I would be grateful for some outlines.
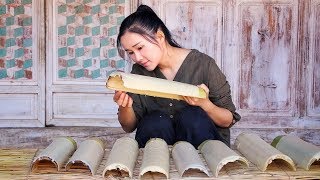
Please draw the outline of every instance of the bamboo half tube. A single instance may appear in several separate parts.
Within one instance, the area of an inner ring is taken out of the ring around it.
[[[168,178],[169,178],[169,150],[167,144],[163,139],[157,138],[151,138],[146,144],[144,150],[142,162],[139,175],[141,178],[145,173],[150,172],[157,172],[163,174]]]
[[[78,163],[88,166],[90,171],[94,176],[103,157],[104,153],[104,144],[100,139],[96,138],[90,138],[80,143],[79,148],[78,148],[69,160],[66,165],[66,169],[67,171],[73,168],[73,164],[74,165]]]
[[[117,71],[110,74],[107,80],[106,84],[106,88],[115,90],[122,91],[151,96],[167,98],[181,100],[183,100],[183,96],[188,96],[192,97],[205,98],[206,94],[204,90],[194,85],[163,79],[152,77],[126,73],[118,72]]]
[[[275,160],[280,160],[286,164],[289,168],[295,171],[296,169],[293,160],[288,156],[284,154],[261,139],[258,135],[250,133],[242,133],[237,137],[235,141],[235,145],[236,149],[240,152],[250,161],[258,167],[261,171],[265,171],[267,169],[268,165],[272,163],[274,159]]]
[[[128,174],[131,179],[132,177],[135,164],[137,158],[139,153],[139,149],[138,144],[135,139],[133,139],[129,137],[124,137],[117,139],[113,146],[109,155],[102,175],[105,177],[113,173],[111,172],[116,171],[118,175],[122,178],[125,176],[122,174]]]
[[[50,145],[46,148],[33,160],[31,169],[34,170],[42,160],[46,160],[53,163],[57,169],[57,171],[60,171],[63,165],[67,162],[70,157],[74,152],[76,150],[77,146],[76,142],[70,137],[59,137],[54,139]]]
[[[311,165],[315,162],[320,160],[320,147],[314,145],[305,141],[304,141],[298,137],[289,135],[285,135],[283,136],[279,136],[274,139],[272,143],[273,147],[274,147],[283,153],[289,156],[296,163],[298,167],[300,167],[306,170],[309,170]]]
[[[183,174],[190,169],[197,169],[209,176],[209,173],[201,159],[197,151],[194,147],[193,145],[188,142],[184,141],[179,141],[173,145],[172,151],[172,155],[174,162],[181,177],[183,177]]]
[[[239,162],[243,165],[247,167],[249,166],[247,159],[239,155],[222,142],[217,140],[207,140],[200,144],[199,149],[206,161],[208,166],[212,172],[215,177],[218,177],[219,172],[223,167],[226,164],[238,161]]]

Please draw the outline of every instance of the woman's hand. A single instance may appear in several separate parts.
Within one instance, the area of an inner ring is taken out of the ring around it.
[[[214,104],[210,101],[208,97],[209,93],[209,90],[207,86],[203,84],[197,86],[205,90],[206,94],[207,94],[206,98],[200,98],[188,97],[184,97],[184,99],[189,105],[198,106],[202,108],[209,116],[215,124],[221,127],[229,127],[232,122],[233,118],[233,116],[231,112],[227,109],[219,107]]]
[[[132,107],[133,101],[133,100],[126,92],[120,91],[115,91],[114,97],[113,98],[114,102],[116,102],[119,106],[124,107]]]
[[[136,119],[134,111],[132,107],[133,101],[133,100],[126,92],[120,91],[115,91],[115,93],[113,99],[119,106],[118,113],[118,119],[124,131],[129,132],[127,133],[134,131],[136,127]]]
[[[200,98],[185,96],[183,97],[184,99],[189,105],[202,107],[206,105],[206,104],[211,101],[208,99],[209,91],[208,87],[204,84],[200,84],[202,85],[198,85],[198,87],[204,89],[204,90],[206,93],[206,98]]]

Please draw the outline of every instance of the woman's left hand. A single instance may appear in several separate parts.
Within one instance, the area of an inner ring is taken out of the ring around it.
[[[184,99],[189,105],[202,107],[203,106],[207,103],[211,101],[208,99],[209,91],[208,87],[204,84],[200,84],[202,85],[198,85],[198,87],[204,89],[204,90],[206,93],[206,98],[199,98],[187,96],[183,96]]]

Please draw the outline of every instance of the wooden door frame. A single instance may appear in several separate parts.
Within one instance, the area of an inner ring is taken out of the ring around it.
[[[54,63],[57,61],[56,51],[57,37],[55,10],[57,10],[56,4],[56,0],[48,0],[45,7],[46,11],[47,33],[46,40],[47,44],[46,49],[47,56],[46,71],[46,126],[96,126],[119,127],[120,125],[117,120],[117,106],[112,100],[114,91],[108,90],[105,86],[105,81],[101,81],[87,80],[83,81],[69,80],[63,81],[57,77],[57,72],[53,69],[58,65]],[[73,99],[80,102],[96,102],[100,104],[106,104],[111,107],[103,114],[95,114],[91,113],[83,114],[65,114],[59,113],[62,108],[61,105],[65,99]],[[125,3],[129,4],[129,8],[125,10],[125,14],[128,15],[136,8],[137,0],[125,0]],[[85,100],[79,100],[79,96],[83,96]]]
[[[10,106],[2,109],[10,108],[11,110],[9,113],[5,112],[1,115],[0,120],[0,127],[45,127],[45,43],[45,31],[44,8],[45,0],[32,0],[32,61],[32,80],[6,80],[0,82],[0,101],[1,99],[5,102],[10,102]],[[14,108],[19,108],[19,105],[24,106],[23,110],[17,111],[16,113],[12,112]],[[6,103],[1,105],[6,106]],[[14,103],[18,103],[15,106]]]

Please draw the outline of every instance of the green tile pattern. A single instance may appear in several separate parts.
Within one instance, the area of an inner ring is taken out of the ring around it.
[[[10,17],[7,17],[6,20],[6,26],[10,26],[14,25],[14,16]]]
[[[56,27],[58,34],[58,42],[57,47],[58,51],[57,60],[58,68],[57,70],[58,78],[66,80],[83,80],[90,79],[105,80],[110,73],[116,70],[124,71],[127,61],[119,57],[116,45],[116,40],[119,27],[125,16],[125,7],[127,1],[123,0],[65,0],[59,2],[57,5],[56,17],[58,17],[54,23],[60,25]]]
[[[0,81],[25,80],[33,80],[32,73],[34,71],[32,51],[33,47],[32,30],[32,0],[3,0],[0,4],[0,17],[1,21],[0,26]]]
[[[91,75],[93,79],[98,79],[96,78],[100,77],[100,69],[97,69],[92,71],[91,70],[92,74]]]
[[[15,79],[18,79],[24,77],[24,71],[25,70],[21,69],[17,71],[15,71],[14,75]]]
[[[22,4],[24,5],[33,3],[32,2],[32,0],[22,0]]]
[[[74,59],[70,59],[68,60],[67,61],[67,67],[71,67],[76,65],[76,60]]]
[[[83,39],[83,46],[87,46],[92,45],[92,37],[87,37]]]
[[[109,39],[105,38],[102,38],[100,41],[100,46],[105,46],[109,45]]]
[[[31,26],[32,24],[32,18],[30,17],[28,17],[24,19],[23,22],[23,26]]]
[[[6,49],[1,48],[0,51],[0,57],[4,57],[8,54],[7,53]]]
[[[3,79],[8,77],[7,72],[7,70],[5,69],[0,69],[0,79]]]
[[[67,39],[67,46],[74,45],[75,43],[75,37],[73,36],[69,37]]]
[[[7,6],[0,6],[0,15],[6,14],[7,8]]]
[[[66,12],[67,8],[67,5],[65,4],[58,6],[58,13],[60,14]]]
[[[31,47],[32,45],[32,39],[30,38],[26,38],[28,39],[24,39],[23,42],[23,46],[26,47]]]
[[[62,68],[64,69],[59,69],[58,75],[60,78],[67,77],[67,68]]]
[[[75,22],[75,15],[70,15],[72,16],[67,16],[67,24],[70,24]]]
[[[11,39],[7,39],[6,42],[6,47],[16,46],[14,45],[16,45],[15,40],[14,38],[9,38]]]
[[[96,26],[98,27],[93,27],[92,30],[92,36],[96,36],[100,35],[100,26]]]
[[[84,60],[83,63],[83,68],[86,68],[92,66],[92,59],[86,59],[88,60]]]
[[[24,49],[22,48],[18,49],[17,48],[14,52],[14,58],[19,58],[23,56],[24,54]]]
[[[9,60],[7,60],[6,63],[6,67],[7,69],[12,68],[15,66],[15,60],[13,59]]]
[[[58,35],[65,34],[67,33],[67,26],[62,26],[58,27]]]
[[[107,59],[103,59],[105,60],[100,60],[100,68],[105,68],[109,66],[109,60]]]
[[[58,49],[58,57],[59,57],[67,55],[67,47],[62,47]]]
[[[0,27],[0,36],[6,36],[6,27]]]
[[[32,63],[33,63],[32,59],[31,59],[24,61],[23,68],[26,69],[32,67]]]
[[[23,31],[24,31],[23,27],[19,27],[19,28],[14,29],[14,37],[19,37],[23,35]]]
[[[24,6],[22,5],[20,6],[19,6],[15,8],[14,9],[14,15],[16,16],[17,15],[24,14]]]

